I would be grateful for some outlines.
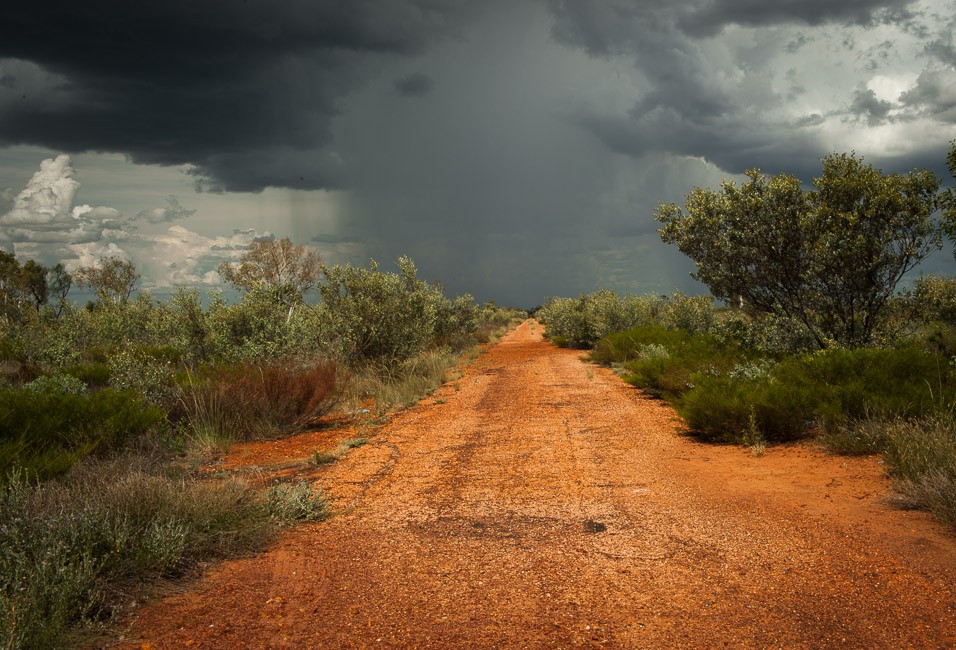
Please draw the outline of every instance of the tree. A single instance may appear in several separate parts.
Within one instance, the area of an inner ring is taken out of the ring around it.
[[[55,298],[57,303],[56,308],[56,316],[59,317],[67,303],[67,296],[73,285],[73,277],[66,270],[62,263],[58,263],[50,268],[47,273],[47,281],[50,297]]]
[[[315,286],[318,280],[321,267],[321,261],[316,250],[300,245],[294,244],[287,238],[277,240],[256,239],[250,246],[248,251],[242,255],[237,263],[221,263],[217,269],[222,278],[239,289],[248,291],[259,285],[266,285],[279,289],[286,304],[293,304],[301,300],[302,294]]]
[[[956,242],[956,188],[950,188],[943,194],[942,201],[944,228],[947,236],[951,241]],[[947,157],[947,164],[953,179],[956,180],[956,139],[950,142],[951,149]],[[956,256],[956,248],[954,248],[954,256]]]
[[[376,363],[388,369],[396,369],[400,363],[423,350],[434,340],[440,311],[451,312],[454,308],[436,287],[418,278],[415,264],[408,257],[400,257],[397,262],[399,273],[380,272],[374,260],[368,269],[337,265],[323,268],[324,282],[318,287],[323,299],[321,306],[339,357],[354,365]]]
[[[5,315],[10,315],[18,310],[22,299],[21,267],[18,260],[13,254],[0,250],[0,307]]]
[[[24,295],[32,302],[35,309],[39,312],[42,306],[45,305],[49,297],[49,289],[47,281],[47,269],[32,259],[26,262],[22,267],[20,273],[20,281]]]
[[[100,259],[97,265],[78,268],[73,278],[79,286],[89,286],[96,294],[101,303],[122,304],[127,303],[140,277],[132,263],[113,256],[109,256]]]
[[[940,180],[928,170],[916,170],[906,175],[883,173],[850,154],[833,154],[823,159],[823,175],[814,180],[814,190],[804,190],[795,176],[783,174],[769,178],[757,170],[747,171],[748,181],[738,188],[734,182],[723,182],[720,191],[695,188],[687,198],[683,210],[675,204],[660,204],[655,216],[664,225],[658,230],[664,242],[672,243],[695,261],[698,270],[692,275],[707,285],[716,298],[743,302],[753,309],[791,318],[803,324],[821,348],[834,343],[851,346],[869,343],[882,313],[902,276],[941,245],[939,226],[933,216],[940,203]]]

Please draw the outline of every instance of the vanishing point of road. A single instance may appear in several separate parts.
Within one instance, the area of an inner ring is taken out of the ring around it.
[[[742,448],[706,445],[680,435],[673,411],[622,382],[609,371],[581,361],[581,352],[557,349],[541,339],[542,327],[530,319],[476,359],[460,378],[395,417],[366,444],[318,475],[337,513],[328,521],[288,532],[266,553],[217,565],[187,591],[145,606],[124,637],[129,647],[282,648],[510,648],[583,647],[923,648],[956,647],[956,538],[923,513],[894,509],[885,502],[891,491],[878,459],[832,457],[806,445],[774,447],[759,457]]]

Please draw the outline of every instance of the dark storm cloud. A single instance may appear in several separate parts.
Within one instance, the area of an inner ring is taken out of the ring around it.
[[[578,122],[603,141],[607,147],[616,152],[634,156],[661,153],[703,157],[729,173],[739,174],[753,167],[772,174],[786,171],[806,180],[819,171],[820,158],[829,151],[818,144],[812,133],[819,120],[817,115],[809,116],[791,124],[755,124],[744,119],[729,118],[710,123],[687,121],[678,113],[666,108],[660,108],[645,114],[624,119],[581,116]]]
[[[947,68],[927,70],[920,74],[914,87],[900,96],[900,101],[905,105],[941,121],[956,125],[956,68]]]
[[[432,78],[422,73],[414,73],[398,80],[394,84],[396,92],[403,96],[421,96],[426,94],[432,90],[434,83]]]
[[[674,2],[635,2],[624,0],[548,0],[557,20],[555,32],[559,39],[584,47],[591,53],[602,54],[628,49],[640,40],[641,22],[647,30],[679,31],[694,37],[713,36],[729,25],[735,24],[747,27],[762,27],[791,24],[821,25],[827,23],[867,25],[888,20],[909,20],[913,16],[907,9],[915,0],[778,0],[685,0]],[[794,46],[799,47],[803,42],[795,42]]]
[[[891,103],[887,101],[879,99],[872,89],[862,88],[858,88],[854,91],[850,105],[850,111],[860,119],[866,121],[868,125],[873,126],[879,125],[885,123],[892,107]]]
[[[895,21],[912,16],[906,9],[914,0],[784,0],[712,0],[691,7],[680,16],[678,24],[687,33],[699,36],[712,36],[730,24],[752,27],[797,23],[813,26],[830,23],[870,25],[889,14]]]
[[[340,163],[333,151],[317,156],[305,154],[330,144],[330,121],[339,111],[340,99],[368,77],[370,60],[377,55],[409,55],[423,52],[435,39],[454,30],[468,3],[463,0],[356,0],[351,2],[292,0],[277,3],[270,0],[178,0],[144,3],[110,0],[94,5],[56,0],[46,3],[18,3],[4,9],[0,59],[31,62],[55,79],[59,101],[53,104],[18,95],[0,103],[0,144],[31,144],[72,151],[114,151],[128,153],[136,163],[192,164],[208,189],[258,190],[269,185],[302,188],[332,187],[342,183]]]

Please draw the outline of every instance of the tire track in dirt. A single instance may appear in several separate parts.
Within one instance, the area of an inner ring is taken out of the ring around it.
[[[265,554],[223,564],[209,573],[192,591],[162,600],[142,610],[126,638],[155,647],[567,647],[953,647],[956,643],[956,542],[924,514],[892,510],[882,500],[889,488],[876,459],[833,458],[803,446],[772,448],[760,459],[739,448],[706,446],[676,435],[673,413],[662,403],[646,398],[603,369],[583,364],[577,352],[557,349],[540,340],[541,328],[529,320],[478,360],[461,379],[393,419],[371,442],[324,471],[320,479],[340,514],[329,521],[291,531]]]

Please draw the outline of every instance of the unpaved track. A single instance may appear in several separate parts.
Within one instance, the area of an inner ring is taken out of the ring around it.
[[[738,448],[706,446],[676,435],[671,410],[623,384],[608,371],[581,363],[578,352],[556,349],[540,340],[541,326],[528,321],[482,357],[463,378],[398,416],[370,442],[327,470],[320,479],[342,515],[286,534],[267,554],[220,565],[189,591],[145,607],[125,637],[155,647],[514,647],[919,647],[956,647],[956,542],[923,514],[890,509],[882,502],[889,488],[875,459],[841,459],[803,447],[775,448],[759,459]]]

